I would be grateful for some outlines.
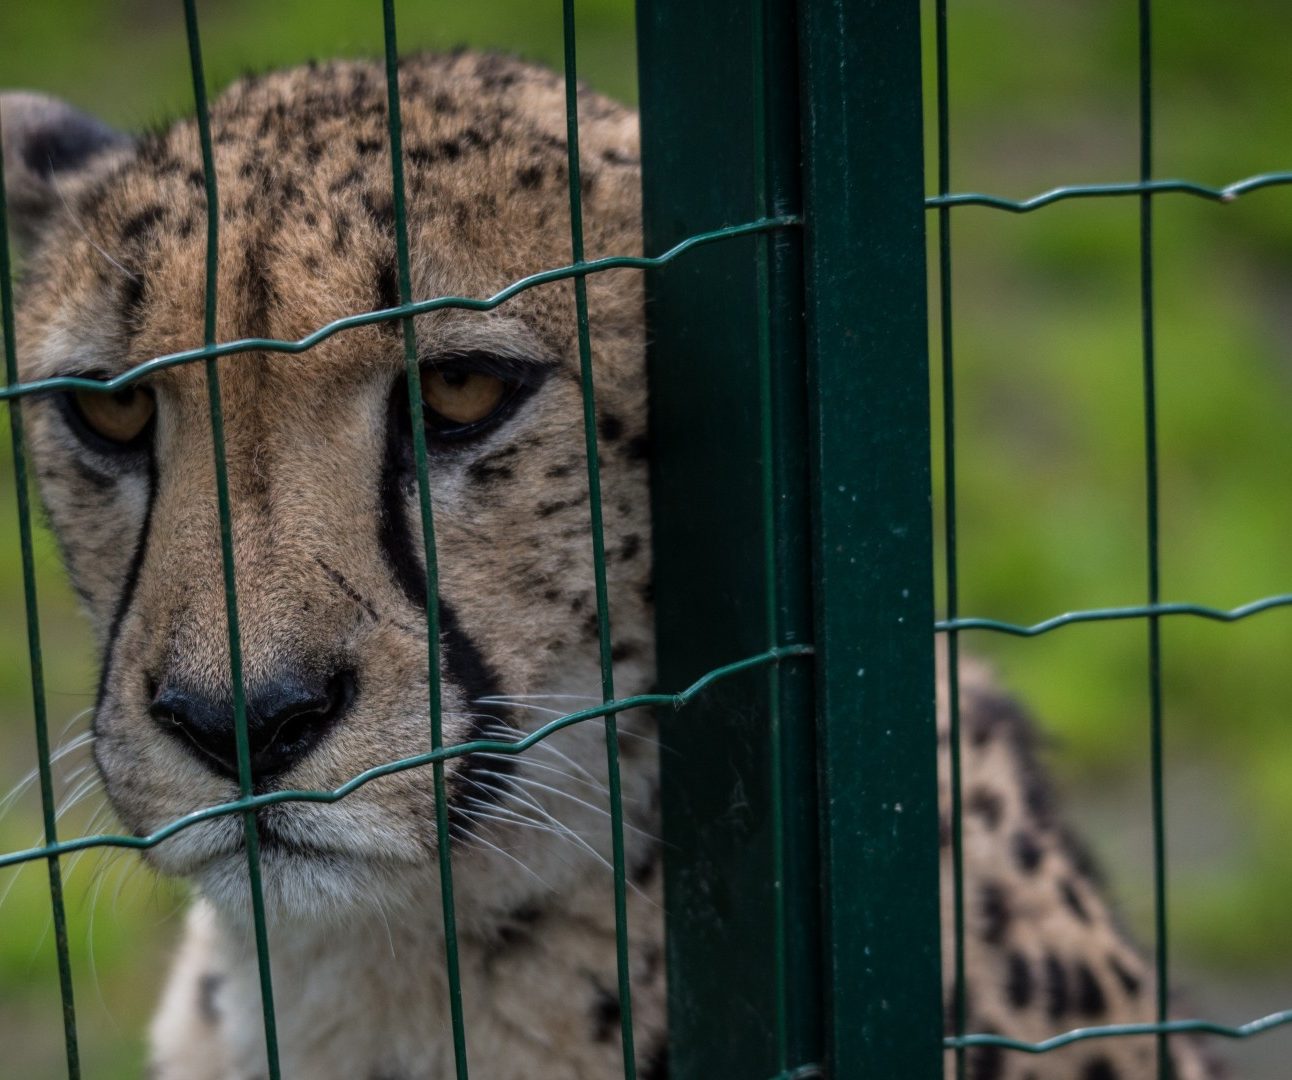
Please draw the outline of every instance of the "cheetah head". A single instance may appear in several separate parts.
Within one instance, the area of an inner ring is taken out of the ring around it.
[[[249,350],[219,361],[252,773],[256,792],[334,789],[375,766],[429,750],[425,560],[400,322],[382,321],[346,329],[297,354]],[[600,681],[573,282],[566,280],[523,291],[492,311],[441,309],[414,320],[438,561],[439,659],[446,744],[488,736],[505,741],[597,698]],[[95,758],[116,813],[136,836],[239,794],[216,477],[203,364],[161,367],[116,396],[49,392],[21,405],[44,505],[101,650],[101,677],[93,723]],[[47,97],[5,95],[3,118],[11,216],[26,253],[17,313],[22,377],[105,376],[203,343],[207,204],[195,121],[129,139]],[[210,109],[219,193],[218,339],[298,339],[341,317],[399,304],[384,75],[375,63],[321,64],[246,80],[229,88]],[[400,73],[413,296],[486,297],[527,274],[571,261],[563,90],[559,77],[512,60],[466,54],[406,61]],[[526,758],[454,757],[445,765],[458,888],[482,917],[586,873],[610,841],[596,797],[605,769],[601,728],[578,724]],[[257,812],[269,910],[308,915],[426,899],[438,848],[430,769],[378,777],[334,804],[281,801]],[[644,690],[651,676],[642,282],[633,272],[589,277],[616,676],[620,694]],[[640,245],[636,120],[630,112],[587,92],[581,96],[583,188],[588,256],[635,253]],[[248,893],[242,821],[236,814],[199,822],[146,852],[160,871],[190,878],[216,905],[244,908]],[[649,742],[628,738],[627,798],[650,804]]]

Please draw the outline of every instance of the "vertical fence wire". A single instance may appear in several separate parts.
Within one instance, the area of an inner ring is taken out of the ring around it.
[[[1145,190],[1139,195],[1139,224],[1144,424],[1147,581],[1148,603],[1152,609],[1160,603],[1159,489],[1154,317],[1153,220],[1152,192]],[[1147,618],[1151,780],[1156,981],[1156,1020],[1160,1025],[1167,1022],[1169,989],[1165,815],[1163,781],[1163,711],[1161,665],[1161,630],[1159,616],[1151,611]],[[1153,125],[1151,0],[1138,0],[1140,183],[1149,184],[1153,175]],[[1158,1080],[1170,1080],[1172,1073],[1166,1032],[1159,1030],[1156,1036],[1156,1059]]]
[[[415,328],[413,317],[405,317],[402,321],[404,355],[426,572],[426,603],[428,687],[432,751],[443,746],[439,620],[438,571]],[[461,989],[444,762],[438,759],[432,766],[448,989],[456,1076],[460,1080],[468,1080],[468,1064]],[[398,76],[398,58],[394,0],[382,0],[389,131],[400,303],[405,306],[413,300],[402,148],[402,130]]]
[[[614,699],[614,679],[597,438],[596,411],[586,281],[586,274],[577,274],[574,283],[586,457],[603,700],[608,703]],[[636,1080],[628,941],[624,833],[616,717],[610,712],[604,719],[612,841],[612,859],[620,1020],[625,1079]],[[568,167],[572,259],[576,266],[585,263],[581,197],[576,40],[574,0],[562,0]]]
[[[21,405],[13,400],[9,408],[15,489],[18,517],[40,795],[46,845],[57,844],[57,818],[51,765],[32,533],[32,522]],[[60,856],[52,853],[47,860],[48,878],[62,1006],[66,1058],[69,1080],[80,1080],[79,1048]],[[0,316],[2,320],[6,385],[17,384],[18,376],[3,155],[0,151]],[[3,144],[3,134],[0,130],[0,148]]]
[[[938,263],[943,445],[945,600],[947,620],[954,622],[959,617],[955,432],[954,349],[950,207],[943,205],[938,208]],[[954,1036],[959,1040],[967,1031],[967,1009],[965,957],[965,918],[960,711],[959,696],[959,632],[953,628],[946,635],[947,708],[949,715],[949,770],[953,924],[951,928],[953,954],[952,1023]],[[950,192],[950,129],[947,0],[936,0],[937,188],[941,197]],[[967,1048],[958,1042],[954,1050],[955,1080],[966,1080]]]
[[[236,587],[236,577],[223,416],[217,360],[212,357],[205,361],[215,471],[232,688],[240,796],[247,799],[253,792]],[[184,11],[203,168],[207,210],[204,316],[204,344],[209,348],[217,343],[219,218],[218,190],[195,0],[184,0]],[[272,978],[260,864],[258,827],[254,808],[242,811],[248,869],[269,1080],[279,1080],[280,1072]]]

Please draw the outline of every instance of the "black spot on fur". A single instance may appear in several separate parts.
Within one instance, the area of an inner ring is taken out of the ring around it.
[[[560,464],[547,469],[544,475],[548,478],[558,479],[568,477],[572,472],[575,467],[571,464]]]
[[[335,195],[362,182],[363,178],[363,171],[357,167],[351,169],[329,185],[328,192]]]
[[[1073,882],[1067,878],[1059,882],[1059,889],[1063,902],[1082,923],[1090,924],[1091,918]]]
[[[72,459],[73,466],[79,478],[97,491],[106,491],[115,487],[116,477],[95,469],[77,456]]]
[[[134,214],[123,223],[121,231],[122,240],[126,242],[132,242],[152,233],[156,226],[165,216],[165,207],[158,205],[154,205]]]
[[[1028,960],[1020,953],[1011,951],[1007,961],[1006,996],[1012,1006],[1019,1009],[1027,1008],[1031,1004],[1035,989],[1035,980]]]
[[[523,189],[532,190],[536,188],[543,182],[543,171],[540,165],[530,165],[517,170],[516,177],[518,185]]]
[[[1142,986],[1142,980],[1140,976],[1126,967],[1117,956],[1113,955],[1109,957],[1109,966],[1117,980],[1127,995],[1132,998],[1137,997]]]
[[[536,512],[540,518],[550,517],[564,510],[584,504],[583,498],[572,499],[538,504]]]
[[[623,447],[623,454],[628,460],[639,461],[647,459],[650,452],[650,440],[645,434],[632,437]]]
[[[359,138],[355,140],[355,149],[358,154],[362,156],[369,156],[377,154],[383,147],[383,142],[376,139]]]
[[[1040,864],[1044,853],[1042,848],[1031,834],[1024,830],[1018,830],[1013,837],[1013,851],[1015,860],[1022,871],[1027,874],[1034,873]]]
[[[388,195],[375,198],[365,191],[360,198],[361,205],[372,221],[383,233],[392,234],[395,227],[395,218],[392,197]]]
[[[967,1054],[967,1076],[972,1080],[1000,1080],[1004,1076],[1005,1060],[1004,1052],[1001,1047],[989,1044],[970,1047]]]
[[[1046,956],[1044,963],[1044,978],[1047,1012],[1050,1018],[1056,1020],[1062,1019],[1068,1011],[1069,1003],[1069,996],[1066,972],[1057,957],[1051,953]]]
[[[641,549],[641,538],[636,534],[630,534],[625,537],[620,550],[620,558],[624,561],[630,561],[637,556]]]
[[[611,657],[613,661],[618,662],[628,659],[635,655],[637,651],[632,644],[620,642],[613,645],[611,652]]]
[[[602,438],[609,442],[617,441],[623,435],[623,423],[615,414],[605,413],[600,419],[599,427]]]
[[[391,259],[382,259],[378,267],[376,287],[376,301],[378,309],[391,309],[400,306],[399,288],[395,264]],[[379,324],[383,331],[396,334],[401,332],[401,324],[399,320],[392,319]]]
[[[966,800],[965,807],[968,812],[980,817],[988,830],[995,830],[998,826],[1003,815],[1003,803],[1001,797],[996,793],[984,787],[976,787],[969,794]]]
[[[477,483],[486,484],[510,479],[515,475],[511,466],[507,464],[500,464],[498,459],[510,455],[496,454],[478,460],[469,465],[466,471],[468,478]]]
[[[618,995],[598,985],[594,989],[594,995],[590,1012],[594,1040],[598,1042],[607,1042],[618,1033],[621,1016],[621,1007]]]
[[[668,1080],[669,1072],[668,1042],[662,1038],[646,1055],[637,1073],[640,1080]]]
[[[630,878],[632,882],[640,887],[644,887],[650,883],[654,877],[657,869],[660,857],[660,851],[655,847],[651,847],[643,860],[630,869]]]
[[[217,1025],[221,1019],[216,998],[218,993],[225,980],[225,975],[218,973],[205,973],[198,978],[197,1006],[199,1015],[208,1025]]]
[[[1103,1056],[1099,1056],[1088,1061],[1083,1067],[1080,1080],[1119,1080],[1119,1074],[1108,1058]]]
[[[122,319],[129,331],[138,328],[146,289],[146,279],[142,274],[132,273],[124,279],[121,286],[121,311]]]
[[[980,913],[982,921],[982,938],[987,944],[998,945],[1003,941],[1012,918],[1004,888],[998,883],[989,881],[982,885],[980,893]]]
[[[1091,1018],[1101,1017],[1106,1012],[1107,1004],[1105,993],[1090,968],[1084,963],[1078,963],[1075,969],[1076,995],[1076,1009],[1083,1016]]]

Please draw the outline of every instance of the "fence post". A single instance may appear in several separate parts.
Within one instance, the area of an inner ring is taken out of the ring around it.
[[[820,738],[827,1066],[830,1077],[938,1080],[942,1075],[939,943],[938,854],[930,464],[919,0],[801,0],[807,347],[811,398],[818,726]]]
[[[721,664],[811,638],[810,566],[800,234],[794,225],[697,249],[649,278],[655,576],[660,686],[679,687]],[[773,1077],[819,1058],[819,892],[811,657],[801,657],[724,682],[674,716],[661,716],[662,805],[668,932],[671,1080]],[[799,200],[797,41],[793,6],[762,0],[642,0],[638,5],[646,250],[656,254],[693,233],[798,211]]]

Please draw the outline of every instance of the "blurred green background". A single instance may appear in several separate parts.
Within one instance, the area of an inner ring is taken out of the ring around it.
[[[954,212],[962,612],[1030,622],[1073,608],[1138,603],[1145,597],[1144,487],[1136,200],[1064,203],[1022,218],[976,208]],[[1292,191],[1277,188],[1222,206],[1172,195],[1155,201],[1164,597],[1228,607],[1292,588],[1292,422]],[[1191,1009],[1234,1022],[1292,1004],[1292,853],[1285,838],[1292,818],[1292,611],[1276,611],[1229,627],[1183,619],[1164,622],[1172,945],[1175,971]],[[951,0],[952,187],[1023,197],[1062,183],[1133,179],[1137,173],[1135,5],[1128,0]],[[1073,627],[1034,641],[969,635],[1054,733],[1052,754],[1075,819],[1107,864],[1134,932],[1151,941],[1146,632],[1140,622]],[[1157,173],[1220,184],[1262,171],[1292,168],[1292,81],[1286,77],[1292,9],[1282,0],[1213,5],[1196,2],[1156,5]],[[53,0],[5,5],[0,43],[0,85],[55,92],[125,128],[141,128],[191,108],[181,9],[171,0]],[[146,1018],[159,989],[183,891],[150,875],[134,858],[90,855],[68,870],[71,935],[87,1077],[139,1077]],[[41,1079],[63,1075],[57,991],[43,865],[0,875],[0,1074]],[[201,6],[209,78],[221,86],[241,72],[317,57],[377,54],[381,7],[370,0],[206,0]],[[399,13],[403,48],[491,45],[559,64],[559,4],[523,0],[405,3]],[[17,785],[35,763],[11,480],[0,471],[0,794]],[[38,553],[51,726],[69,740],[84,729],[94,687],[93,654],[46,537]],[[635,98],[633,12],[628,0],[579,0],[581,72],[590,83],[626,101]],[[30,846],[40,835],[38,799],[26,788],[0,818],[0,849]],[[1290,1041],[1278,1033],[1231,1053],[1243,1076],[1277,1076]],[[81,747],[58,763],[61,796],[75,797],[89,754]],[[61,822],[65,836],[84,830],[102,797],[93,789]]]

